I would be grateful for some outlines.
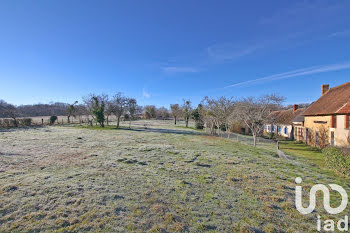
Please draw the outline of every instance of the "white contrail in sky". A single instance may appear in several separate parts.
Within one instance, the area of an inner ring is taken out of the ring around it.
[[[243,86],[248,86],[260,83],[263,83],[276,80],[286,79],[288,78],[302,76],[314,74],[327,72],[334,71],[342,70],[346,69],[350,69],[350,62],[346,62],[348,63],[335,64],[322,66],[316,66],[300,69],[295,70],[278,74],[267,76],[260,78],[252,80],[245,81],[233,84],[225,87],[226,88],[238,87]]]

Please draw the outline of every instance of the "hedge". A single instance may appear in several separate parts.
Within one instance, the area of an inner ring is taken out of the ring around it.
[[[15,121],[13,119],[3,118],[5,119],[0,119],[0,128],[11,128],[16,126]],[[32,119],[30,118],[21,118],[17,119],[17,126],[22,127],[31,126],[32,124]]]
[[[323,149],[323,153],[325,156],[325,160],[327,167],[328,167],[345,176],[350,176],[350,149],[348,148],[326,147],[328,148]]]

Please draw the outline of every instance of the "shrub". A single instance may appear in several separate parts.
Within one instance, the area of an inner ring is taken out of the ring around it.
[[[203,122],[195,122],[195,128],[198,129],[203,129],[204,127],[204,126]]]
[[[221,132],[222,131],[226,131],[226,124],[221,124],[220,127]]]
[[[318,143],[319,145],[318,146],[322,149],[328,146],[329,142],[329,130],[323,126],[319,129],[318,136],[319,134],[318,138],[319,136]]]
[[[6,128],[15,127],[15,123],[13,119],[2,119],[2,128]]]
[[[20,118],[22,119],[17,119],[17,126],[16,125],[14,120],[12,119],[0,119],[0,128],[9,128],[13,127],[22,126],[31,126],[32,124],[32,119],[30,118]]]
[[[275,139],[276,138],[275,133],[271,132],[267,133],[266,132],[266,137],[269,139]]]
[[[130,118],[129,114],[124,114],[124,121],[130,120]]]
[[[18,119],[18,124],[21,126],[31,126],[32,122],[32,119],[30,118],[21,118],[23,119]]]
[[[31,126],[32,124],[32,118],[25,118],[24,121],[24,125],[27,126]]]
[[[50,119],[50,125],[54,124],[57,119],[58,119],[57,116],[51,116]]]
[[[94,102],[93,106],[92,113],[95,117],[96,121],[100,124],[101,127],[104,127],[105,116],[104,114],[105,110],[105,106],[104,101],[100,101],[100,99],[96,97],[94,97],[92,98]],[[118,123],[117,127],[119,127],[119,117],[118,119]]]
[[[323,148],[323,153],[325,156],[325,160],[327,167],[328,167],[343,175],[348,176],[350,176],[350,149],[333,147],[328,147],[324,149]]]

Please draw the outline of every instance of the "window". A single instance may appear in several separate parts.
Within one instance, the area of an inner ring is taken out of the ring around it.
[[[316,132],[315,137],[315,143],[318,147],[319,143],[319,132]]]
[[[276,131],[275,130],[275,126],[273,124],[272,126],[272,132]]]
[[[303,130],[302,132],[302,128],[298,127],[296,127],[294,132],[295,136],[300,136],[298,137],[302,136]]]
[[[285,127],[284,129],[284,133],[287,134],[288,134],[288,127]]]
[[[346,119],[346,127],[344,128],[349,128],[350,130],[350,114],[347,115],[345,121]]]
[[[277,130],[279,134],[281,131],[281,127],[279,126],[277,126]]]
[[[304,130],[302,129],[300,129],[300,135],[303,139],[304,137]]]
[[[331,128],[337,128],[337,115],[332,115],[331,118]]]

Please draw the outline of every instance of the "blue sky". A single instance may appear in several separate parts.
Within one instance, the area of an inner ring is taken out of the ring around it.
[[[46,103],[52,101],[73,102],[90,93],[102,93],[112,94],[121,90],[125,95],[136,97],[140,105],[151,104],[168,107],[170,103],[181,103],[183,98],[191,99],[195,105],[206,95],[214,97],[223,95],[237,97],[276,93],[283,95],[287,98],[286,104],[315,101],[320,95],[320,84],[329,83],[331,87],[350,81],[350,1],[221,1],[159,0],[137,1],[132,0],[118,1],[61,1],[32,1],[0,1],[0,98],[15,104]]]

